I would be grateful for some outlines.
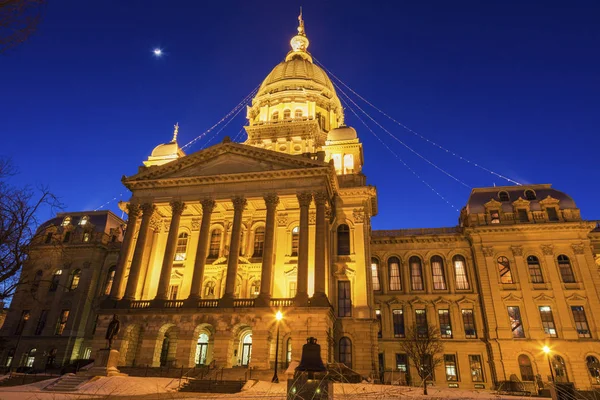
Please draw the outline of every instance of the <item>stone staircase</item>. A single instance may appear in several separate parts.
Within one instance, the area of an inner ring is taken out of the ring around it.
[[[62,392],[75,391],[81,385],[92,378],[89,376],[83,376],[72,374],[66,374],[43,389],[47,391]]]
[[[43,375],[37,375],[19,374],[15,374],[10,377],[0,380],[0,387],[17,386],[29,384],[49,379],[56,377],[57,376]]]

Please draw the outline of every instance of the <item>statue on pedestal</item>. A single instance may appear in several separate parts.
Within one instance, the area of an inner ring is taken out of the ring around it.
[[[108,326],[105,338],[107,341],[107,349],[111,349],[112,347],[112,342],[119,332],[120,328],[120,322],[116,314],[114,314],[112,319]]]

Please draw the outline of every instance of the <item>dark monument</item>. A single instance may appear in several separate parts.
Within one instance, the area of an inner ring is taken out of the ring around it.
[[[293,379],[288,379],[287,390],[287,400],[306,400],[311,399],[318,400],[333,399],[333,384],[328,377],[328,371],[322,361],[319,344],[317,344],[317,339],[313,337],[309,337],[306,344],[302,347],[302,354],[300,364],[296,367]]]
[[[112,342],[119,332],[120,328],[120,322],[116,314],[114,314],[112,319],[108,326],[105,338],[107,341],[107,349],[111,349],[112,347]]]

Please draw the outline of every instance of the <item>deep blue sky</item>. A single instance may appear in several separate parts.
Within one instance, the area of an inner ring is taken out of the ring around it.
[[[70,210],[94,209],[119,194],[129,195],[119,182],[122,175],[131,175],[157,144],[170,140],[174,122],[180,123],[180,143],[186,143],[218,121],[267,76],[271,69],[284,58],[297,24],[298,5],[302,4],[312,54],[356,91],[415,131],[485,166],[524,183],[550,183],[574,197],[585,219],[600,219],[599,197],[600,23],[600,4],[596,1],[435,1],[337,2],[305,1],[301,2],[107,1],[48,1],[39,31],[28,42],[0,57],[1,84],[0,155],[11,157],[20,170],[19,182],[48,184]],[[348,110],[347,123],[356,127],[365,149],[365,174],[379,192],[380,215],[372,221],[375,229],[454,226],[459,215],[396,160]],[[368,109],[372,115],[406,143],[471,186],[501,185],[505,182],[440,151]],[[439,172],[376,129],[376,133],[433,187],[459,208],[466,203],[470,190]],[[234,137],[245,122],[242,112],[212,143],[219,142],[225,134]],[[160,59],[153,58],[152,49],[158,45],[167,53]],[[204,140],[191,147],[194,152],[202,148]]]

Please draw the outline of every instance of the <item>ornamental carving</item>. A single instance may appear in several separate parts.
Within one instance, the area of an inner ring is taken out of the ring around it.
[[[192,218],[191,223],[191,230],[194,231],[199,231],[201,222],[200,218]]]
[[[180,201],[174,201],[170,202],[170,207],[171,205],[173,215],[182,214],[186,207],[185,203],[184,203]]]
[[[365,214],[364,209],[360,208],[361,209],[354,209],[353,212],[353,217],[355,222],[358,223],[363,223],[365,218]]]
[[[491,246],[482,246],[482,250],[485,257],[492,257],[494,254],[494,248]]]
[[[264,200],[267,207],[268,208],[273,207],[273,208],[277,206],[279,203],[279,197],[275,194],[269,194],[265,196],[264,195]]]
[[[286,213],[280,213],[278,214],[277,215],[277,222],[278,226],[282,227],[287,226],[288,220],[288,214]]]
[[[542,251],[544,255],[553,255],[553,245],[549,244],[550,245],[542,245],[540,246]]]
[[[162,219],[156,214],[153,214],[150,220],[149,225],[152,230],[156,233],[160,233],[163,223]]]
[[[326,204],[324,203],[328,200],[328,196],[327,193],[323,191],[318,191],[320,192],[315,192],[314,195],[315,204]]]
[[[309,223],[310,225],[314,225],[316,222],[316,212],[310,212],[309,215]]]
[[[247,202],[246,198],[245,198],[242,196],[236,196],[232,198],[232,200],[233,206],[235,211],[243,211],[246,206]]]
[[[153,214],[156,208],[153,204],[149,203],[145,203],[140,206],[141,210],[144,216]]]
[[[312,194],[309,192],[302,192],[297,194],[297,196],[300,207],[309,207],[311,203],[312,199]]]
[[[216,205],[216,204],[215,200],[206,198],[208,199],[201,200],[202,209],[203,213],[211,213],[214,209]]]
[[[510,246],[511,250],[514,256],[522,256],[523,254],[523,250],[522,246]]]
[[[585,249],[585,245],[581,243],[577,244],[572,244],[571,248],[572,247],[575,254],[584,254]]]
[[[140,212],[140,208],[138,204],[132,203],[130,203],[126,205],[127,211],[129,218],[136,217],[138,216]]]

